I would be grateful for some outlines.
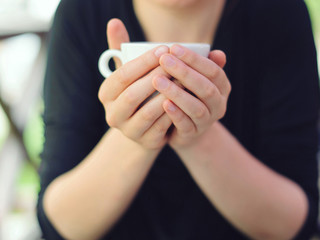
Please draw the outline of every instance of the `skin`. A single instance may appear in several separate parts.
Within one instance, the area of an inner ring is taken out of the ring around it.
[[[275,172],[263,164],[246,150],[218,120],[227,112],[226,106],[231,87],[223,68],[226,62],[226,54],[217,50],[211,52],[208,58],[202,57],[178,45],[169,48],[159,47],[122,66],[117,62],[118,69],[100,86],[99,97],[106,111],[106,121],[111,127],[93,151],[77,167],[54,180],[45,192],[44,207],[49,218],[59,232],[68,239],[96,239],[108,232],[125,211],[139,189],[159,152],[167,144],[177,153],[198,185],[216,209],[237,228],[245,234],[254,239],[290,239],[298,232],[305,220],[308,208],[305,192],[296,184]],[[179,41],[183,35],[189,41],[210,42],[215,31],[225,1],[167,0],[135,0],[134,4],[138,19],[142,22],[149,40]],[[107,34],[110,48],[120,49],[120,43],[130,41],[127,32],[121,21],[114,19],[108,23]],[[192,30],[192,25],[183,27],[189,31],[181,34],[182,21],[168,27],[176,15],[181,19],[189,19],[192,12],[198,24],[205,23],[210,29]],[[156,90],[161,93],[142,106],[142,102]],[[206,10],[216,9],[212,22],[208,22]],[[163,36],[158,37],[149,23],[157,24]],[[174,128],[169,136],[166,132],[173,123]],[[155,13],[151,22],[149,18],[149,11]],[[148,12],[143,6],[148,3]],[[200,8],[204,12],[197,16]]]
[[[136,15],[144,31],[144,33],[148,41],[161,42],[203,42],[212,44],[213,40],[223,9],[226,0],[133,0],[133,4]]]

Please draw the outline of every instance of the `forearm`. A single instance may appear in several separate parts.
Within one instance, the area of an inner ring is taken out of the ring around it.
[[[111,228],[119,218],[125,211],[135,196],[160,150],[147,150],[125,137],[117,129],[112,129],[108,131],[95,148],[79,165],[72,170],[54,180],[45,192],[44,199],[44,209],[49,219],[59,232],[67,239],[97,239]]]
[[[291,239],[298,231],[301,227],[306,217],[308,206],[306,196],[302,189],[292,181],[278,174],[260,162],[244,149],[239,143],[221,124],[217,122],[199,140],[195,146],[183,149],[175,149],[199,186],[213,204],[233,225],[246,234],[255,239]]]

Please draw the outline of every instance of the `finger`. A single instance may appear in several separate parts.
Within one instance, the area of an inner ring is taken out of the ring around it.
[[[180,60],[169,54],[164,54],[160,59],[160,63],[166,72],[179,81],[186,88],[200,99],[206,106],[209,110],[211,112],[219,99],[222,96],[217,86],[204,76],[198,72],[188,66]]]
[[[224,68],[225,65],[227,60],[226,61],[226,56],[224,52],[220,50],[214,50],[209,53],[209,59],[215,62],[219,67]]]
[[[160,66],[142,78],[132,84],[126,89],[122,92],[113,104],[116,111],[114,114],[117,115],[117,122],[122,122],[133,116],[138,109],[143,103],[146,104],[146,100],[155,92],[155,90],[152,84],[152,79],[157,75],[162,74],[166,74]],[[145,119],[140,120],[150,120],[149,116],[145,116]],[[150,112],[150,116],[152,115],[152,108],[147,112]]]
[[[125,26],[121,20],[114,18],[109,21],[107,25],[107,37],[109,49],[120,49],[122,43],[131,41],[129,40],[129,36]],[[115,63],[117,68],[121,66],[121,62],[118,58],[114,58]]]
[[[132,139],[137,139],[144,135],[146,131],[150,128],[151,128],[154,123],[164,114],[164,110],[162,106],[163,103],[166,98],[164,95],[160,94],[156,96],[155,96],[144,105],[132,116],[127,121],[124,126],[123,131],[126,135]]]
[[[181,137],[187,137],[192,135],[196,132],[196,128],[194,124],[190,118],[180,109],[171,101],[167,99],[167,100],[164,101],[163,106],[164,109],[173,123],[176,129],[176,130]]]
[[[128,62],[118,69],[112,74],[111,74],[109,78],[102,83],[99,92],[99,98],[102,103],[109,101],[115,100],[126,88],[139,79],[150,72],[152,70],[159,66],[159,59],[161,55],[169,52],[168,47],[164,46],[160,46],[156,48],[151,50],[150,50],[144,54],[133,60]]]
[[[153,80],[153,84],[155,88],[173,102],[187,115],[191,118],[195,125],[199,125],[207,122],[210,117],[210,113],[206,105],[197,98],[193,96],[178,86],[166,77],[161,75],[157,75]]]
[[[230,85],[224,72],[221,67],[220,67],[215,63],[211,60],[196,53],[187,48],[177,44],[174,44],[170,49],[170,53],[177,58],[182,61],[188,66],[194,70],[207,78],[216,85],[220,92],[225,95],[229,92]],[[180,79],[174,76],[175,78]],[[186,70],[182,70],[182,72],[184,71]]]
[[[164,113],[160,118],[155,121],[153,125],[149,128],[141,138],[141,142],[143,142],[150,148],[158,148],[164,145],[167,141],[167,137],[166,135],[169,129],[172,124],[172,122],[168,115]]]

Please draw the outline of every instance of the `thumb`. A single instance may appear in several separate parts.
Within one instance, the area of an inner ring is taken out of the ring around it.
[[[125,42],[129,42],[129,36],[127,31],[126,28],[121,20],[114,18],[109,21],[107,25],[107,36],[108,44],[110,49],[120,49],[121,43]],[[121,62],[118,58],[114,58],[115,63],[117,68],[121,66]]]
[[[215,50],[211,52],[210,51],[209,58],[210,59],[214,62],[220,67],[223,68],[225,66],[226,62],[226,56],[224,52],[220,50]]]

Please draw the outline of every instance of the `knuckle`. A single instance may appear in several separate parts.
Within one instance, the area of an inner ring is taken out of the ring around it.
[[[195,119],[202,119],[206,117],[207,113],[207,112],[206,108],[202,106],[203,107],[199,107],[195,109],[194,115]]]
[[[149,66],[151,61],[152,61],[152,59],[149,54],[147,55],[143,55],[141,59],[143,65],[148,66]]]
[[[178,87],[174,84],[170,83],[168,88],[169,89],[165,90],[169,92],[172,99],[176,99],[181,96],[180,88]]]
[[[156,117],[154,112],[153,109],[149,108],[145,107],[147,108],[143,108],[141,112],[141,116],[143,121],[147,121],[148,122],[153,121]]]
[[[180,125],[185,121],[187,117],[182,113],[178,114],[176,114],[174,121],[175,123]]]
[[[142,65],[147,67],[148,68],[153,68],[156,61],[158,61],[152,51],[151,51],[147,54],[143,54],[140,59]]]
[[[222,106],[220,112],[219,119],[223,118],[225,116],[227,109],[227,105],[226,104],[222,104]]]
[[[152,78],[158,75],[169,76],[167,72],[165,72],[163,68],[160,66],[157,67],[149,73],[151,75],[148,75]]]
[[[98,93],[98,97],[99,101],[103,104],[105,100],[105,96],[102,91],[101,88]]]
[[[221,109],[219,112],[218,117],[217,115],[217,120],[219,120],[223,118],[225,114],[225,111]]]
[[[98,98],[101,103],[107,102],[106,101],[107,99],[105,98],[109,95],[106,92],[106,81],[104,81],[101,85],[98,92]]]
[[[216,109],[218,109],[216,113],[216,118],[219,119],[223,118],[225,116],[227,109],[227,105],[226,101],[223,100],[225,99],[221,99],[221,101],[219,105],[218,103],[218,108]]]
[[[184,79],[188,79],[190,75],[190,71],[184,68],[186,67],[182,65],[183,68],[180,72],[181,78]]]
[[[209,72],[207,77],[212,80],[216,78],[217,78],[220,73],[220,71],[221,71],[219,67],[213,67]]]
[[[106,112],[105,116],[107,124],[111,127],[117,128],[119,125],[119,121],[117,115],[114,111],[112,107],[112,105],[109,105],[107,109],[105,106],[105,112]]]
[[[190,65],[190,66],[197,65],[199,61],[199,56],[196,54],[195,54],[192,52],[187,51],[186,58],[189,60],[187,60]]]
[[[138,99],[138,96],[133,92],[129,90],[128,90],[124,92],[123,93],[123,99],[125,103],[131,105],[136,103]]]
[[[214,98],[217,94],[217,90],[215,86],[210,86],[205,88],[204,97],[206,99]]]
[[[184,131],[180,133],[185,137],[189,136],[194,134],[195,130],[194,126],[191,124],[189,124],[185,126],[183,130]]]
[[[116,117],[115,115],[111,113],[107,113],[106,116],[106,120],[109,126],[112,127],[116,127],[118,126]]]
[[[228,80],[227,82],[227,87],[226,85],[227,91],[227,95],[229,95],[231,93],[232,87],[230,82]]]
[[[117,72],[117,82],[122,85],[126,86],[128,83],[129,82],[128,77],[130,75],[128,75],[125,67],[123,66],[121,67],[116,70]]]
[[[156,122],[154,125],[155,135],[160,136],[161,136],[165,135],[167,131],[167,127],[163,124]]]

